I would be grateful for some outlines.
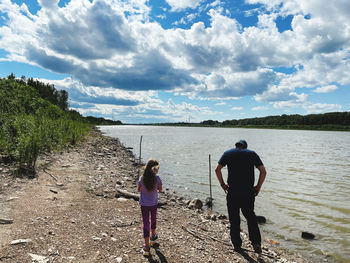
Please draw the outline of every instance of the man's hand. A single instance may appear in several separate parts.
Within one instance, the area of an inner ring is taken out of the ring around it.
[[[259,172],[259,177],[257,185],[254,188],[254,192],[256,197],[259,193],[266,176],[266,172],[267,174],[265,167],[262,165],[260,165],[260,166],[256,168],[258,169],[260,173]]]
[[[226,183],[225,185],[223,178],[222,177],[221,169],[224,167],[222,165],[218,164],[215,170],[218,180],[221,186],[225,192],[226,194],[229,187]]]
[[[229,187],[227,184],[222,184],[221,186],[222,188],[225,192],[226,194]]]
[[[260,190],[257,185],[256,187],[255,185],[254,190],[254,195],[257,196],[259,194]]]

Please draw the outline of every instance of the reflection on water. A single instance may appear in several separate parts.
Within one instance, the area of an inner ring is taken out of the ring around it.
[[[212,188],[214,200],[214,209],[219,212],[226,213],[225,196],[216,179],[214,169],[218,160],[224,151],[232,147],[237,139],[247,139],[248,147],[258,153],[267,169],[268,173],[261,192],[256,201],[256,213],[264,216],[269,220],[261,229],[266,238],[276,238],[284,247],[315,258],[315,263],[320,259],[337,262],[350,262],[350,166],[347,162],[350,158],[350,132],[299,131],[250,129],[193,128],[183,127],[126,126],[105,126],[100,129],[109,136],[118,137],[124,145],[135,149],[134,153],[138,156],[140,136],[143,135],[142,148],[142,156],[144,161],[152,157],[158,159],[161,163],[160,175],[163,179],[164,184],[182,194],[192,197],[196,196],[204,200],[209,194],[209,183],[208,178],[209,170],[208,156],[211,155],[212,179]],[[308,231],[316,234],[316,240],[309,241],[301,238],[301,231]],[[224,171],[224,177],[228,173]]]

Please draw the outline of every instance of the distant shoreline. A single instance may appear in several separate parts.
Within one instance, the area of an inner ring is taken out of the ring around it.
[[[177,127],[194,127],[217,128],[233,128],[256,129],[268,129],[291,130],[298,130],[321,131],[333,131],[346,132],[350,132],[350,126],[334,125],[326,125],[322,126],[312,125],[288,125],[284,126],[262,125],[255,125],[241,126],[219,125],[206,125],[198,123],[155,123],[145,124],[147,123],[139,124],[127,124],[123,123],[122,125],[114,125],[117,126],[154,126]],[[109,126],[107,125],[97,125],[100,126]]]

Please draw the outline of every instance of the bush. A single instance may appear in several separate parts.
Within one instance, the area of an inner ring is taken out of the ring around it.
[[[34,171],[35,166],[38,156],[42,153],[60,149],[69,145],[74,145],[83,139],[90,126],[79,114],[75,114],[73,119],[71,113],[63,110],[59,107],[40,97],[37,91],[32,87],[17,82],[13,79],[0,79],[0,116],[0,145],[1,161],[5,157],[9,160],[15,162],[19,171]]]

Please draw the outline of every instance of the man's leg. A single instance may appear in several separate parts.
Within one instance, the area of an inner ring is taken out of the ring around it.
[[[254,212],[254,205],[255,197],[253,196],[248,196],[242,205],[242,212],[245,217],[247,220],[248,226],[249,238],[250,240],[253,245],[261,245],[261,236],[257,221],[256,216]]]
[[[232,245],[233,245],[235,249],[239,249],[240,248],[242,244],[242,240],[240,236],[240,212],[239,203],[236,196],[235,198],[232,194],[228,193],[227,198],[227,205],[230,224],[230,233]]]

